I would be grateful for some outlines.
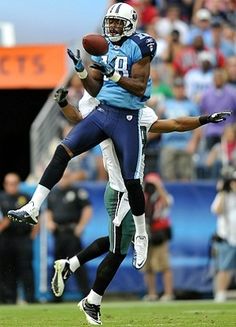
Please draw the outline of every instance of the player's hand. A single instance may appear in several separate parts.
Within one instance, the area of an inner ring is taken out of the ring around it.
[[[214,113],[208,116],[208,118],[209,122],[214,123],[218,123],[226,120],[227,118],[228,117],[233,113],[229,111],[224,111],[226,112],[222,112]]]
[[[104,75],[109,78],[113,76],[115,71],[115,63],[116,57],[115,57],[107,64],[101,59],[99,62],[95,63],[93,63],[90,67],[98,70]]]
[[[54,100],[59,104],[59,106],[63,108],[64,107],[68,104],[67,98],[68,90],[67,90],[64,88],[60,88],[55,92],[54,96]]]
[[[69,56],[72,60],[75,66],[75,70],[78,72],[83,72],[84,70],[85,69],[80,56],[80,51],[81,50],[77,49],[77,53],[76,55],[69,49],[67,49],[67,52]]]

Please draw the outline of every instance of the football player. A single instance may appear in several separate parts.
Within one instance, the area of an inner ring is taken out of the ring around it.
[[[141,172],[142,142],[141,131],[139,127],[141,109],[150,96],[151,89],[150,64],[156,52],[156,42],[150,35],[136,32],[137,20],[137,14],[133,7],[125,3],[116,3],[109,8],[103,20],[103,30],[109,44],[109,50],[103,58],[92,56],[93,64],[89,67],[85,68],[79,54],[75,55],[72,51],[68,49],[68,54],[74,63],[77,74],[88,93],[100,101],[98,107],[79,124],[75,126],[66,138],[58,146],[53,157],[42,176],[30,202],[22,208],[8,211],[8,217],[16,221],[33,224],[37,224],[40,206],[49,193],[51,189],[60,179],[70,159],[94,147],[106,139],[111,138],[118,158],[124,183],[128,193],[129,201],[135,224],[136,230],[134,241],[135,259],[133,263],[138,270],[144,265],[147,257],[148,241],[145,222],[145,201],[142,186],[140,182]]]
[[[100,308],[102,298],[107,288],[125,257],[127,253],[135,233],[135,227],[132,214],[130,208],[126,188],[122,176],[118,159],[111,139],[107,139],[100,144],[102,151],[105,167],[108,173],[109,181],[106,188],[105,195],[105,203],[106,209],[109,215],[109,236],[99,238],[86,248],[76,255],[71,258],[58,260],[54,263],[55,272],[52,281],[52,290],[56,296],[61,296],[64,290],[66,280],[77,269],[86,262],[106,253],[105,257],[98,266],[95,280],[91,290],[87,297],[81,300],[78,305],[85,315],[90,324],[97,325],[101,325]],[[191,117],[185,117],[174,119],[162,120],[158,120],[156,115],[152,109],[148,107],[141,108],[140,128],[142,132],[142,141],[144,147],[148,131],[159,133],[176,131],[182,132],[194,129],[205,123],[212,122],[216,123],[224,120],[229,113],[217,113],[211,116]],[[96,99],[91,97],[86,92],[79,103],[79,111],[67,101],[67,90],[61,88],[56,92],[55,97],[56,102],[61,106],[61,109],[67,119],[74,123],[78,123],[90,113],[100,102]],[[143,152],[141,166],[141,180],[144,168],[144,154]]]

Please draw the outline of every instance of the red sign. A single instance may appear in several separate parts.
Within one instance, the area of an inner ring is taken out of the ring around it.
[[[37,45],[31,46],[4,47],[0,47],[0,88],[4,89],[27,88],[53,88],[58,85],[65,75],[67,70],[66,65],[66,50],[65,45]]]

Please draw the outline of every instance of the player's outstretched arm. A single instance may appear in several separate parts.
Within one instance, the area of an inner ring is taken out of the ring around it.
[[[67,97],[68,91],[64,88],[60,88],[55,92],[54,99],[58,104],[60,106],[61,110],[64,115],[66,119],[73,123],[77,123],[81,121],[83,119],[81,114],[79,110],[73,106],[67,101]]]
[[[151,127],[149,131],[149,132],[154,133],[165,133],[177,131],[178,132],[183,132],[195,129],[199,127],[208,123],[219,123],[225,120],[231,115],[231,111],[224,111],[226,112],[222,112],[214,113],[208,116],[188,117],[181,117],[174,119],[165,119],[157,120]]]

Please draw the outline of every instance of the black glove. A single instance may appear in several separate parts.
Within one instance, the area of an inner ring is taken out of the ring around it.
[[[226,111],[224,112],[213,113],[212,115],[208,116],[209,120],[209,122],[214,123],[218,123],[223,121],[227,119],[227,117],[231,115],[233,113],[229,111],[229,112]]]
[[[199,119],[201,125],[203,125],[209,123],[218,123],[226,120],[228,116],[229,116],[233,113],[230,111],[224,111],[226,112],[222,112],[214,113],[208,116],[200,116]]]
[[[68,103],[67,98],[68,90],[67,90],[64,88],[60,88],[55,92],[54,99],[57,103],[58,103],[61,108],[65,107]]]
[[[84,70],[85,69],[80,56],[80,51],[81,50],[77,49],[77,55],[76,55],[69,49],[67,49],[67,52],[69,56],[72,60],[75,66],[75,70],[78,72],[83,72]]]
[[[90,67],[98,70],[104,75],[109,78],[110,77],[112,77],[115,71],[115,68],[114,68],[116,57],[114,57],[107,65],[101,58],[101,61],[97,63],[93,63]]]

